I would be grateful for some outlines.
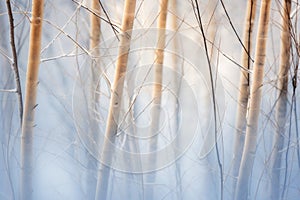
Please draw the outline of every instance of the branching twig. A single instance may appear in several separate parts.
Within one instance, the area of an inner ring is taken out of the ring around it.
[[[65,35],[68,38],[77,46],[85,53],[90,56],[91,56],[90,52],[76,41],[76,39],[75,39],[69,34],[62,29],[58,26],[52,23],[51,21],[44,19],[44,23],[45,22],[51,25],[55,28],[60,31],[58,34],[62,34],[61,33]],[[46,48],[47,47],[43,48],[46,49]]]
[[[58,26],[53,23],[52,21],[44,19],[44,21],[55,27],[58,31],[59,29],[59,33],[57,33],[55,37],[41,50],[41,55],[42,55],[44,51],[50,47],[60,35],[60,34],[65,33],[64,30],[67,26],[68,25],[69,25],[73,18],[76,14],[80,8],[82,6],[78,5],[76,8],[76,9],[69,18],[65,24],[61,27]],[[65,35],[68,37],[73,41],[72,38],[71,39],[69,35]],[[77,43],[76,41],[75,43]]]
[[[101,7],[108,21],[108,22],[110,25],[117,39],[119,40],[119,38],[117,34],[117,32],[112,23],[108,15],[108,14],[105,9],[101,1],[99,0],[98,0]]]
[[[8,13],[10,28],[10,41],[12,52],[13,60],[12,67],[14,74],[15,81],[16,87],[16,92],[18,97],[19,111],[20,123],[22,127],[23,109],[23,104],[21,87],[20,80],[19,72],[18,67],[18,62],[16,48],[14,36],[14,22],[11,5],[10,0],[6,0],[7,10],[8,8]]]
[[[233,24],[232,25],[232,21],[230,17],[224,4],[223,0],[220,0],[222,6],[224,10],[226,16],[230,24],[230,25],[234,32],[238,40],[242,46],[244,50],[247,54],[248,55],[250,60],[253,62],[255,61],[251,58],[251,56],[248,51],[246,47],[244,45],[237,32]]]
[[[120,27],[113,23],[111,21],[109,17],[100,0],[99,1],[99,3],[101,7],[107,18],[108,19],[106,19],[102,17],[98,14],[86,6],[85,6],[78,2],[74,0],[72,0],[73,2],[77,4],[81,7],[85,9],[94,15],[98,17],[102,20],[110,25],[114,33],[118,39],[119,40],[117,32],[118,34],[119,32],[116,28],[120,29]]]

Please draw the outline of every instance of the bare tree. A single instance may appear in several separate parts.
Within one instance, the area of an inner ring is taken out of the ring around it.
[[[242,54],[242,65],[245,69],[241,69],[240,82],[239,88],[238,103],[236,125],[236,131],[234,144],[232,169],[231,173],[233,178],[233,191],[235,190],[242,156],[245,140],[246,122],[246,118],[248,102],[250,90],[250,76],[249,71],[245,70],[250,70],[251,66],[251,57],[250,59],[251,52],[252,40],[253,26],[255,18],[256,10],[256,0],[247,0],[247,9],[245,22],[244,29],[244,36],[243,41],[245,48]]]
[[[89,131],[91,136],[94,141],[97,141],[100,130],[99,129],[99,122],[96,116],[96,112],[98,112],[97,108],[97,104],[100,97],[98,93],[96,92],[99,87],[98,80],[100,69],[100,47],[99,49],[101,30],[101,20],[100,15],[101,9],[99,0],[91,0],[90,26],[90,41],[89,45],[91,56],[92,56],[91,61],[91,70],[90,68],[91,76],[91,80],[90,85],[91,83],[89,98],[88,102],[89,106],[89,120],[91,124]],[[95,195],[97,182],[96,177],[97,161],[87,150],[86,155],[87,156],[86,187],[87,197],[90,199],[94,199]]]
[[[174,31],[173,43],[173,47],[176,53],[179,47],[178,40],[178,35],[177,35],[179,27],[178,18],[178,4],[177,0],[171,0],[170,5],[170,9],[172,13],[171,12],[170,18],[172,31]],[[179,62],[178,55],[174,54],[172,54],[173,76],[173,80],[175,87],[175,91],[174,91],[176,98],[179,98],[180,92],[180,90],[183,73],[179,66],[181,65]],[[180,159],[175,161],[175,165],[176,169],[175,168],[176,184],[178,188],[177,195],[177,199],[182,199],[182,194],[183,190],[182,185],[182,173]],[[177,106],[177,102],[174,105],[175,115],[174,128],[176,136],[177,136],[177,132],[179,128],[179,117],[180,119],[179,112],[179,106]],[[180,141],[176,139],[176,145],[180,146]],[[178,99],[175,99],[176,102]]]
[[[280,183],[281,161],[284,145],[285,132],[286,122],[287,104],[288,100],[287,94],[288,90],[288,74],[290,66],[291,37],[290,32],[290,27],[291,25],[290,20],[291,4],[291,0],[284,0],[282,7],[282,21],[281,44],[281,55],[280,60],[278,80],[277,87],[279,91],[278,99],[276,103],[276,128],[274,136],[273,147],[274,148],[271,154],[270,162],[270,166],[272,171],[271,176],[271,199],[275,200],[280,198]]]
[[[109,166],[108,166],[112,159],[113,153],[113,146],[118,129],[118,120],[120,112],[124,83],[124,76],[126,75],[128,56],[130,47],[131,37],[131,33],[133,26],[134,18],[135,14],[136,0],[126,0],[125,2],[123,14],[122,25],[121,29],[122,33],[120,38],[119,49],[118,55],[119,55],[116,65],[114,81],[112,85],[111,92],[110,104],[108,117],[106,125],[106,131],[103,145],[101,155],[101,159],[104,163],[101,164],[100,172],[99,170],[98,174],[98,178],[96,192],[96,199],[106,199],[107,197],[108,183],[109,185],[110,170]]]
[[[100,48],[98,48],[100,43],[101,25],[101,20],[99,16],[100,16],[100,9],[101,11],[99,0],[92,0],[91,3],[91,10],[93,11],[90,15],[90,50],[92,51],[93,59],[95,60],[95,64],[92,65],[92,72],[93,82],[96,83],[97,81],[97,77],[94,76],[97,76],[99,74],[97,68],[99,68],[99,62],[98,62],[100,54]]]
[[[158,34],[156,50],[155,55],[156,55],[154,63],[154,81],[152,99],[152,103],[151,124],[150,133],[153,137],[151,138],[150,145],[150,151],[154,151],[157,150],[157,145],[160,127],[159,128],[160,118],[161,105],[162,93],[162,89],[163,67],[164,58],[165,40],[165,35],[167,18],[168,6],[168,0],[160,0],[160,5],[157,28],[158,26]],[[149,195],[149,199],[154,199],[154,187],[152,187]],[[156,157],[153,157],[153,160],[149,161],[156,166],[157,161]],[[153,178],[148,181],[155,183],[156,176],[153,173]]]
[[[36,101],[38,81],[38,76],[40,60],[41,43],[42,35],[42,28],[44,0],[32,0],[32,14],[30,32],[29,50],[27,71],[26,78],[25,102],[22,128],[21,145],[21,199],[32,199],[33,188],[32,187],[33,163],[33,136],[34,118],[34,114],[36,106]]]
[[[249,110],[247,118],[247,123],[245,143],[240,167],[235,196],[236,200],[244,199],[248,199],[249,194],[248,187],[249,189],[250,178],[252,170],[255,157],[256,149],[257,135],[258,125],[258,121],[260,110],[262,87],[263,85],[264,69],[266,53],[266,47],[270,14],[271,0],[262,0],[261,4],[257,37],[256,44],[255,58],[253,70],[253,81],[251,85],[250,98],[249,106]]]

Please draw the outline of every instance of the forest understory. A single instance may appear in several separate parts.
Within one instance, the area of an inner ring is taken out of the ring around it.
[[[52,0],[0,0],[0,196],[0,200],[61,200],[65,199],[84,200],[191,200],[195,199],[216,200],[296,200],[300,198],[299,93],[298,83],[299,79],[298,71],[300,52],[300,5],[298,0],[152,0],[70,0],[66,1]]]

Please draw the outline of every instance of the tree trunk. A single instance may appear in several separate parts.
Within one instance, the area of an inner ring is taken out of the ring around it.
[[[99,70],[99,59],[100,53],[99,46],[100,42],[101,26],[101,22],[100,17],[99,19],[101,9],[100,6],[99,0],[92,0],[91,4],[91,8],[94,13],[98,14],[98,15],[97,17],[95,14],[91,13],[90,16],[91,27],[90,28],[90,50],[93,57],[92,68],[92,75],[93,83],[95,83],[96,84],[98,80]],[[97,86],[95,85],[93,84],[93,86]]]
[[[160,0],[160,7],[158,19],[158,34],[156,50],[155,55],[156,55],[154,63],[154,82],[152,98],[152,107],[151,120],[150,135],[152,136],[150,142],[150,151],[154,153],[157,149],[157,145],[159,134],[160,126],[159,128],[160,120],[161,103],[162,91],[162,87],[163,65],[164,60],[165,38],[166,26],[168,7],[168,0]],[[155,172],[152,173],[154,174],[150,174],[150,178],[149,182],[154,184],[150,190],[149,199],[154,199],[154,189],[156,177]],[[155,167],[157,163],[156,156],[152,158],[154,159],[149,162],[153,163]]]
[[[90,68],[91,76],[91,85],[90,89],[88,106],[89,110],[89,119],[91,126],[89,130],[90,132],[89,134],[95,142],[98,140],[99,128],[99,123],[96,116],[97,106],[100,97],[98,92],[95,91],[100,87],[98,83],[98,79],[100,72],[100,62],[99,64],[100,56],[100,50],[99,46],[100,42],[101,26],[100,17],[99,19],[100,13],[100,5],[99,0],[91,0],[91,10],[94,12],[90,14],[90,51],[92,56],[91,69]],[[88,200],[89,199],[94,199],[96,190],[97,181],[96,177],[97,165],[97,160],[89,153],[91,152],[86,151],[87,166],[86,177],[86,187],[85,187]],[[97,16],[94,14],[96,12]]]
[[[36,105],[36,101],[38,81],[38,75],[40,60],[41,43],[42,35],[42,28],[43,12],[44,0],[32,0],[32,14],[30,30],[29,54],[28,59],[27,73],[26,78],[25,101],[23,121],[22,125],[21,148],[21,199],[32,199],[33,188],[32,186],[33,164],[33,137],[34,117],[34,113]]]
[[[182,78],[182,71],[180,68],[180,63],[177,54],[173,53],[172,55],[173,75],[173,80],[176,90],[174,91],[176,99],[174,97],[174,107],[176,118],[175,116],[174,126],[173,130],[175,131],[175,137],[177,137],[179,126],[180,121],[179,106],[177,105],[177,101],[179,97]],[[179,29],[178,22],[178,4],[177,0],[171,0],[170,5],[170,9],[172,13],[171,16],[171,27],[173,32],[174,30],[173,44],[174,52],[178,52],[178,27]],[[183,190],[182,185],[182,173],[180,159],[176,159],[175,164],[176,188],[178,188],[176,194],[176,198],[178,199],[182,199]],[[178,146],[179,146],[181,141],[177,139],[175,139],[177,147]]]
[[[156,56],[154,64],[154,84],[152,98],[153,96],[153,103],[151,131],[151,135],[156,134],[159,129],[159,124],[160,108],[161,104],[162,88],[162,84],[163,64],[164,58],[165,38],[166,20],[167,14],[168,0],[161,0],[160,3],[160,10],[158,20],[158,35],[156,51]],[[150,144],[150,150],[156,150],[157,146],[157,137],[153,137]]]
[[[287,100],[288,80],[288,73],[290,65],[290,52],[291,46],[290,25],[290,18],[289,18],[291,10],[291,0],[283,0],[282,17],[282,22],[281,45],[281,55],[280,60],[279,73],[277,87],[279,91],[279,94],[276,106],[276,123],[277,121],[276,131],[274,135],[274,145],[273,143],[274,148],[272,152],[270,162],[270,166],[272,171],[271,176],[271,199],[274,200],[279,199],[280,195],[280,177],[281,161],[284,145],[286,118],[287,106],[288,98]]]
[[[113,155],[115,138],[118,130],[118,120],[119,116],[123,90],[124,84],[124,78],[126,74],[128,58],[129,48],[130,50],[131,35],[131,31],[133,27],[134,18],[135,14],[136,0],[125,0],[124,10],[122,24],[122,34],[120,38],[119,52],[118,54],[119,56],[116,65],[114,81],[112,86],[110,104],[108,117],[106,127],[106,131],[102,150],[101,155],[101,165],[100,169],[98,173],[98,179],[96,191],[96,199],[98,200],[107,199],[107,193],[109,181],[110,174],[110,170],[109,165],[111,164]]]
[[[249,194],[248,189],[250,185],[250,178],[253,166],[256,150],[257,131],[258,127],[258,121],[260,109],[261,99],[261,95],[263,83],[264,70],[266,51],[266,46],[270,13],[271,0],[262,0],[261,5],[257,38],[256,43],[256,52],[254,65],[253,70],[253,81],[251,85],[250,101],[249,106],[249,111],[247,121],[245,144],[242,156],[241,164],[239,172],[235,197],[236,200],[247,199]]]
[[[239,88],[238,105],[237,112],[236,129],[233,154],[233,159],[232,172],[231,172],[233,179],[233,194],[234,194],[239,171],[240,164],[242,156],[245,140],[246,122],[246,118],[248,102],[250,89],[250,77],[248,72],[242,69],[241,68],[240,83]],[[247,10],[245,22],[243,43],[247,51],[243,50],[242,57],[242,66],[246,69],[250,70],[251,66],[251,59],[250,57],[251,53],[253,26],[255,18],[256,8],[256,0],[248,0],[247,6]]]

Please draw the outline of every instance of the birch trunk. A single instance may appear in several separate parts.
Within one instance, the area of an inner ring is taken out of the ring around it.
[[[157,146],[159,134],[160,126],[159,128],[160,120],[161,103],[162,91],[162,83],[163,67],[164,57],[165,39],[166,25],[168,6],[168,0],[160,0],[160,5],[157,29],[158,27],[158,34],[156,50],[155,55],[156,55],[154,63],[154,82],[152,98],[153,102],[152,103],[151,124],[150,131],[151,138],[150,145],[150,151],[157,151]],[[154,184],[150,190],[149,199],[154,199],[155,196],[154,193],[155,192],[154,187],[156,178],[155,171],[153,175],[150,174],[150,178],[149,182]],[[154,156],[152,161],[149,162],[154,163],[155,167],[157,163],[157,159]]]
[[[165,38],[166,22],[167,14],[168,0],[161,0],[160,3],[160,8],[158,20],[158,37],[156,51],[156,55],[154,67],[154,80],[153,93],[152,95],[153,99],[153,104],[151,129],[151,135],[156,134],[159,129],[160,105],[161,107],[162,85],[163,64],[164,58]],[[153,137],[150,144],[150,150],[156,150],[157,146],[157,137]]]
[[[100,18],[92,13],[90,15],[91,26],[90,31],[90,49],[92,49],[98,46],[100,41],[100,37],[101,25]],[[94,13],[98,14],[100,17],[100,5],[99,0],[92,0],[91,5],[91,9],[92,9]]]
[[[101,155],[101,161],[105,162],[101,164],[100,170],[98,173],[98,179],[96,191],[96,199],[98,200],[107,199],[107,193],[109,181],[110,173],[110,169],[108,165],[111,163],[114,150],[113,146],[118,129],[118,120],[119,116],[123,90],[124,84],[124,76],[126,75],[127,65],[131,39],[131,31],[133,27],[134,17],[135,16],[136,0],[125,0],[124,10],[122,24],[122,31],[123,33],[120,38],[119,51],[118,55],[119,55],[116,65],[114,81],[112,86],[110,104],[108,117],[106,127],[106,131],[102,150]]]
[[[91,84],[89,98],[89,116],[91,124],[90,131],[91,131],[90,135],[94,141],[98,141],[99,128],[99,124],[96,117],[97,105],[99,100],[99,96],[97,92],[97,88],[99,87],[98,82],[98,78],[100,70],[100,62],[99,64],[100,57],[100,53],[99,46],[100,42],[101,26],[100,17],[99,19],[100,13],[100,5],[99,0],[91,0],[91,11],[95,12],[90,14],[90,51],[92,56],[91,71]],[[97,161],[87,150],[86,155],[87,159],[86,184],[86,191],[88,199],[94,199],[96,190],[97,181],[96,177]],[[98,14],[98,16],[96,16],[94,13]]]
[[[99,72],[98,67],[99,69],[99,60],[100,52],[99,47],[98,49],[100,43],[101,25],[101,21],[99,17],[97,17],[100,16],[100,9],[101,11],[99,0],[92,0],[91,4],[91,8],[94,13],[98,14],[99,15],[97,16],[93,14],[92,12],[90,15],[90,20],[91,24],[90,33],[90,50],[92,53],[93,59],[94,61],[92,65],[92,74],[93,82],[97,84]]]
[[[248,102],[250,89],[250,80],[249,73],[242,69],[240,77],[239,93],[238,100],[236,127],[235,139],[234,143],[233,158],[232,172],[231,172],[233,179],[233,192],[235,191],[239,170],[241,160],[245,141],[246,122],[246,118]],[[250,57],[251,53],[253,26],[255,18],[256,8],[256,0],[248,0],[247,5],[247,10],[245,22],[243,43],[245,47],[246,51],[244,50],[242,54],[242,66],[250,71],[251,65],[251,59]]]
[[[43,12],[44,0],[32,0],[32,14],[30,30],[29,52],[28,61],[26,80],[25,98],[25,102],[23,120],[22,126],[21,147],[21,199],[32,199],[33,188],[32,186],[33,164],[33,138],[34,116],[35,109],[36,105],[36,101],[38,81],[38,75],[40,60],[41,43],[42,35],[42,28]]]
[[[250,101],[249,105],[249,109],[247,121],[245,144],[242,156],[241,164],[239,172],[235,197],[235,200],[248,199],[249,192],[248,189],[250,185],[250,178],[253,166],[256,150],[257,131],[258,127],[258,121],[260,109],[261,99],[261,95],[263,83],[264,70],[266,50],[266,45],[267,41],[270,12],[271,0],[262,0],[261,3],[259,22],[257,38],[256,43],[255,60],[253,70],[253,81],[251,85]]]
[[[172,13],[171,18],[171,27],[173,32],[174,30],[173,44],[174,52],[178,52],[178,39],[177,35],[178,29],[178,6],[177,0],[171,0],[170,5],[170,9]],[[176,90],[174,91],[176,98],[179,97],[182,78],[182,71],[180,68],[180,63],[177,55],[174,53],[172,56],[173,74],[174,80],[173,80]],[[182,199],[183,190],[182,185],[182,173],[180,159],[179,159],[175,161],[175,168],[176,184],[178,189],[176,193],[176,198],[178,199]],[[177,137],[179,126],[180,119],[178,106],[177,105],[177,100],[179,99],[173,99],[175,100],[174,104],[175,106],[174,108],[176,116],[175,118],[174,127],[175,133],[175,137]],[[179,146],[181,141],[180,142],[177,138],[176,141],[177,146]]]
[[[281,161],[284,145],[286,118],[287,106],[288,98],[287,100],[288,80],[288,73],[290,65],[290,52],[291,46],[290,25],[290,18],[289,18],[291,10],[291,0],[283,0],[282,17],[282,22],[281,45],[281,55],[280,60],[279,73],[277,87],[279,90],[279,94],[276,106],[276,123],[277,121],[276,131],[274,137],[274,148],[272,154],[271,153],[270,166],[272,171],[271,176],[271,199],[274,200],[279,199],[280,195],[280,177]]]

